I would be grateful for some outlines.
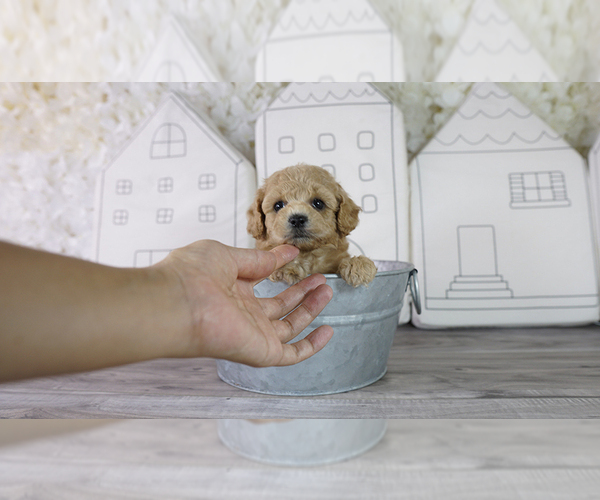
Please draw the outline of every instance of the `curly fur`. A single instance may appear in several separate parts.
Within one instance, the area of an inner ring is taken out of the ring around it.
[[[248,231],[256,240],[256,247],[265,251],[282,244],[290,244],[300,248],[300,254],[296,259],[273,273],[269,279],[276,281],[284,281],[293,284],[313,273],[337,273],[352,286],[367,285],[372,281],[377,271],[373,261],[363,256],[353,257],[349,255],[346,237],[358,225],[360,208],[353,202],[345,191],[326,170],[315,166],[300,164],[273,173],[258,190],[254,201],[248,212]]]

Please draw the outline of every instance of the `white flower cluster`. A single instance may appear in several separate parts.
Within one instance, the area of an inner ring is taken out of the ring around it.
[[[174,14],[184,22],[195,41],[211,54],[225,81],[253,81],[255,56],[290,0],[56,0],[3,0],[0,18],[0,81],[129,81],[144,58],[153,48],[169,15]],[[600,1],[587,0],[497,0],[522,29],[560,77],[566,81],[597,81],[600,77]],[[433,81],[462,31],[473,0],[370,0],[403,42],[408,81]]]

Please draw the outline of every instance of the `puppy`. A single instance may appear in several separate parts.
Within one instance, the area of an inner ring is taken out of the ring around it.
[[[256,247],[265,251],[282,244],[289,244],[300,248],[300,253],[296,259],[274,272],[269,278],[273,281],[283,281],[293,284],[313,273],[337,273],[351,286],[367,285],[374,279],[377,269],[371,260],[363,256],[353,257],[349,255],[346,237],[357,226],[360,209],[327,171],[319,167],[300,164],[276,172],[269,177],[257,192],[254,202],[248,212],[248,231],[256,240]]]

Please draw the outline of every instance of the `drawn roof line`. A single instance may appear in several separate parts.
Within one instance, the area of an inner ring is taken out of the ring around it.
[[[480,99],[485,100],[491,95],[500,99],[509,99],[514,98],[513,94],[506,90],[496,85],[494,86],[476,84],[469,95],[469,97],[475,97]],[[491,87],[486,94],[479,94],[480,90],[486,87]],[[504,91],[504,94],[498,93]]]
[[[233,161],[236,165],[244,161],[243,155],[236,150],[232,145],[228,144],[227,140],[205,120],[201,113],[193,108],[184,97],[175,91],[170,91],[164,99],[160,102],[152,113],[140,124],[136,128],[123,145],[117,152],[108,162],[102,170],[103,174],[109,170],[146,128],[167,105],[170,102],[174,102],[194,123],[229,159]]]
[[[592,150],[590,151],[594,154],[598,154],[596,153],[600,152],[600,135],[599,135],[596,140],[595,144],[592,146]]]
[[[186,49],[201,70],[205,75],[213,78],[219,81],[218,71],[206,58],[211,56],[205,53],[196,43],[188,30],[176,16],[170,15],[162,29],[153,48],[148,53],[143,61],[140,65],[137,71],[137,75],[141,75],[149,64],[153,56],[160,44],[164,42],[168,34],[169,30],[172,30]]]
[[[310,91],[305,99],[300,98],[292,89],[288,98],[286,100],[281,94],[274,100],[278,100],[286,104],[290,103],[294,99],[303,104],[312,101],[323,103],[331,97],[339,101],[343,101],[351,94],[358,99],[365,95],[372,96],[376,94],[377,90],[373,87],[367,86],[361,93],[357,93],[350,87],[342,97],[335,94],[330,89],[326,92],[324,97],[320,99],[311,92]],[[283,94],[288,87],[281,92]]]
[[[470,116],[466,115],[460,108],[457,112],[458,115],[467,120],[472,120],[476,118],[480,115],[482,115],[489,119],[500,119],[509,113],[514,115],[516,118],[526,119],[532,116],[534,113],[530,110],[524,115],[518,113],[511,108],[508,108],[500,114],[494,115],[488,113],[480,109],[476,112]]]
[[[495,139],[489,134],[486,133],[479,141],[470,141],[460,134],[451,142],[444,142],[436,135],[433,139],[444,146],[452,146],[461,140],[471,146],[476,146],[481,144],[487,140],[489,140],[499,145],[507,145],[515,139],[520,140],[520,141],[531,145],[539,143],[545,136],[551,140],[556,141],[560,140],[561,138],[560,134],[553,136],[544,130],[540,134],[535,140],[528,140],[522,137],[515,132],[512,133],[506,141],[502,141]]]
[[[493,49],[485,45],[483,41],[479,41],[471,50],[465,47],[460,43],[457,45],[458,49],[466,55],[470,56],[481,50],[482,50],[492,55],[497,55],[505,51],[510,45],[519,53],[524,55],[530,53],[534,48],[532,43],[527,39],[527,47],[522,48],[517,46],[515,42],[511,39],[509,39],[497,49]]]
[[[475,0],[471,9],[471,13],[470,17],[481,25],[487,24],[493,20],[500,24],[508,24],[513,21],[510,15],[494,0]],[[487,18],[482,18],[482,13],[484,16],[487,12]]]
[[[343,20],[339,21],[330,13],[327,14],[323,23],[319,23],[313,16],[309,16],[307,22],[303,25],[298,21],[294,15],[291,16],[286,26],[283,19],[280,21],[279,26],[283,32],[288,32],[294,24],[299,31],[307,31],[312,26],[320,31],[324,31],[327,26],[332,23],[342,28],[348,23],[350,19],[354,20],[356,23],[360,23],[366,20],[372,20],[377,18],[377,13],[373,10],[369,11],[368,7],[366,7],[364,12],[360,17],[351,11],[350,10]]]
[[[496,13],[490,12],[486,19],[482,19],[478,17],[478,13],[473,14],[472,18],[479,24],[483,26],[489,24],[493,22],[500,25],[505,25],[509,24],[513,21],[510,16],[506,13],[504,13],[505,17],[502,19],[497,17]]]

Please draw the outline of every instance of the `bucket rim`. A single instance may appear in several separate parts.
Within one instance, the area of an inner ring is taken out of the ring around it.
[[[387,276],[409,273],[416,268],[412,263],[403,261],[387,260],[373,260],[378,270],[375,276],[375,279],[380,276]],[[341,275],[334,273],[323,273],[323,274],[327,280],[333,280],[337,279],[342,280]],[[381,267],[387,268],[384,271],[378,271]]]

